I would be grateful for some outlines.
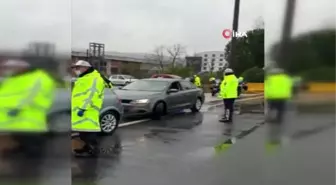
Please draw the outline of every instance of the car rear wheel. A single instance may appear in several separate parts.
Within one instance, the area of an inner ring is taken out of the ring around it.
[[[104,113],[101,115],[100,124],[102,132],[102,134],[106,135],[110,135],[114,133],[117,129],[119,125],[119,116],[117,112],[113,111],[109,111],[105,113]]]
[[[158,103],[154,106],[154,108],[152,114],[152,119],[155,120],[160,120],[162,116],[163,116],[165,111],[165,107],[164,103],[160,102]]]
[[[202,98],[197,98],[196,102],[195,103],[191,109],[192,112],[199,112],[203,104],[202,100],[200,99]]]

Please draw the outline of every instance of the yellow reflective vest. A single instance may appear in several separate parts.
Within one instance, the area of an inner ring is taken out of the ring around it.
[[[231,75],[229,75],[225,76],[223,81],[221,82],[220,89],[219,97],[223,99],[227,99],[236,98],[238,97],[238,91],[237,91],[239,83],[237,77],[233,74]]]
[[[47,118],[48,111],[53,104],[56,86],[57,85],[53,78],[48,75],[47,73],[42,70],[36,70],[6,78],[0,85],[0,131],[7,132],[44,132],[48,131]],[[9,115],[9,111],[16,110],[17,114],[13,115]]]
[[[290,99],[292,96],[293,85],[293,81],[291,77],[289,75],[285,74],[273,74],[266,76],[264,88],[265,88],[264,92],[265,96],[265,99]]]
[[[113,86],[112,82],[111,82],[106,78],[101,75],[103,74],[101,74],[96,70],[94,70],[94,73],[96,73],[102,77],[103,78],[105,78],[105,80],[103,79],[104,80],[105,88],[109,88],[112,89],[113,87]]]
[[[104,81],[98,72],[92,72],[76,79],[72,92],[71,106],[72,112],[71,116],[72,128],[73,131],[100,132],[101,130],[99,120],[100,110],[103,104],[105,84]],[[77,115],[79,110],[84,110],[84,115],[81,117]]]
[[[201,81],[200,77],[196,75],[194,78],[194,85],[197,87],[201,87]]]

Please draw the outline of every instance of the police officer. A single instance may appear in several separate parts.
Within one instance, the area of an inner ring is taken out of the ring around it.
[[[216,96],[214,95],[218,92],[216,92],[217,89],[216,84],[217,86],[216,82],[216,78],[212,77],[210,77],[209,80],[210,85],[210,89],[212,96]]]
[[[89,62],[80,60],[72,66],[74,71],[78,77],[74,84],[72,92],[71,108],[72,110],[72,131],[79,132],[79,137],[85,144],[82,149],[77,149],[74,151],[78,154],[89,155],[95,155],[97,151],[98,144],[97,137],[97,133],[101,131],[99,120],[99,115],[103,102],[105,85],[104,81],[99,73],[94,70]]]
[[[44,70],[32,67],[30,62],[23,60],[8,60],[0,64],[4,78],[0,86],[0,132],[9,133],[17,144],[17,147],[13,150],[7,152],[9,158],[9,161],[14,160],[13,167],[19,176],[32,172],[38,173],[39,169],[38,169],[42,162],[41,160],[43,157],[46,144],[46,139],[45,134],[48,130],[47,121],[47,113],[53,102],[54,98],[54,92],[56,87],[56,83],[52,77]],[[27,168],[30,164],[35,166],[33,171],[28,170]],[[20,158],[16,156],[20,154]]]
[[[202,86],[201,82],[201,78],[197,75],[195,73],[194,78],[194,83],[196,87],[201,88]]]
[[[109,88],[112,89],[113,87],[113,85],[111,81],[109,80],[102,74],[98,71],[96,70],[94,70],[94,72],[99,74],[104,81],[105,83],[105,88]]]
[[[268,146],[271,147],[275,145],[281,144],[282,130],[284,119],[285,114],[288,101],[292,98],[293,88],[293,80],[289,75],[285,73],[283,69],[279,68],[274,68],[267,71],[265,82],[265,98],[267,102],[268,111],[267,112],[267,122],[269,125],[269,139]]]
[[[229,68],[226,68],[224,72],[224,80],[221,82],[220,89],[219,97],[223,99],[225,108],[224,109],[224,117],[220,120],[221,122],[232,123],[233,116],[234,110],[234,102],[236,98],[237,100],[238,94],[237,90],[238,88],[238,80],[236,76],[234,74],[233,70]]]

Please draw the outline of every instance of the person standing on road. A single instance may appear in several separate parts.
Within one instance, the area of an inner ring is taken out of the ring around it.
[[[269,134],[268,139],[267,148],[273,147],[281,144],[282,135],[284,122],[285,113],[287,109],[287,103],[291,100],[293,91],[293,81],[291,77],[280,68],[273,68],[268,71],[266,75],[265,82],[265,98],[267,102],[268,112],[267,110],[266,121],[269,126]]]
[[[234,74],[233,70],[229,68],[226,68],[224,72],[224,80],[221,82],[220,89],[219,97],[223,99],[225,108],[224,109],[224,117],[219,122],[232,123],[233,119],[234,107],[235,98],[236,100],[238,96],[237,88],[238,90],[238,80],[236,76]]]
[[[98,137],[97,133],[101,132],[101,129],[99,121],[100,110],[102,106],[103,102],[105,85],[104,81],[99,73],[94,70],[89,62],[80,60],[71,67],[75,70],[74,71],[78,77],[74,84],[72,92],[71,106],[72,114],[71,112],[72,131],[79,133],[79,138],[85,143],[84,148],[75,150],[76,154],[91,155],[95,155],[97,151],[98,143]]]
[[[104,81],[105,83],[105,88],[109,88],[112,89],[113,87],[113,86],[112,82],[97,70],[95,69],[94,71],[99,74]]]
[[[203,87],[202,86],[201,82],[201,78],[197,75],[195,73],[194,78],[194,85],[199,88]]]
[[[47,119],[48,112],[53,103],[55,94],[56,82],[50,74],[45,70],[33,67],[30,61],[22,60],[8,60],[0,64],[4,78],[4,79],[0,85],[0,132],[10,134],[12,139],[18,144],[13,150],[8,151],[4,157],[8,157],[13,165],[14,171],[18,173],[17,179],[30,173],[26,167],[33,166],[35,170],[30,172],[38,174],[45,155],[45,148],[47,143],[46,133],[48,132]]]

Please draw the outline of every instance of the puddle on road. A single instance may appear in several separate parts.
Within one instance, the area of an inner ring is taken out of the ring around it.
[[[181,132],[175,129],[165,128],[154,128],[149,130],[151,131],[143,136],[146,138],[153,139],[158,139],[164,143],[166,143],[168,144],[175,141],[179,141],[178,139],[174,138],[174,134]],[[169,137],[168,134],[171,134]]]

